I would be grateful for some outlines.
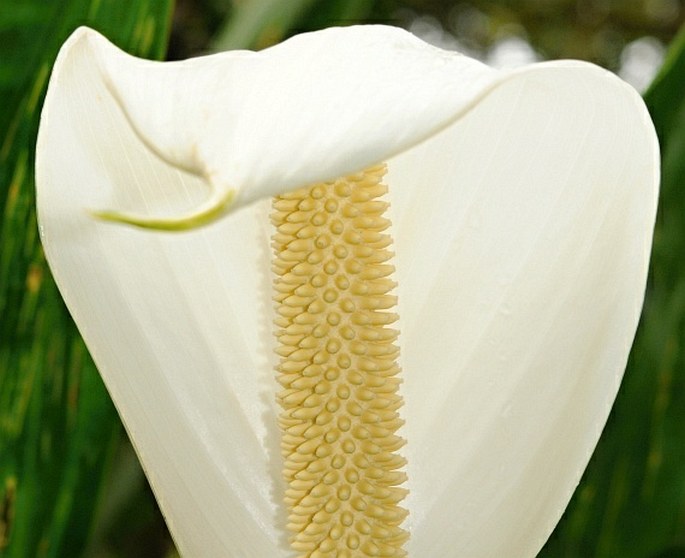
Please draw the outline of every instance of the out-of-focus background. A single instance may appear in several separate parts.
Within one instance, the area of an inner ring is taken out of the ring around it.
[[[500,68],[548,59],[577,58],[592,61],[617,73],[644,93],[662,142],[664,170],[662,197],[646,305],[643,319],[623,386],[599,446],[569,508],[541,555],[545,557],[685,558],[685,228],[685,35],[674,40],[685,19],[685,2],[675,0],[176,0],[0,0],[0,557],[169,558],[177,554],[112,405],[49,276],[36,233],[32,165],[38,116],[51,66],[61,42],[80,24],[92,25],[133,54],[154,58],[179,59],[232,48],[263,49],[296,33],[328,26],[375,22],[401,26],[439,47],[459,50]]]
[[[362,22],[376,22],[400,26],[411,31],[425,40],[443,48],[456,49],[498,67],[521,65],[545,59],[573,58],[592,61],[616,72],[639,89],[645,88],[660,65],[666,48],[685,17],[683,0],[346,0],[293,0],[289,2],[237,0],[231,3],[224,0],[177,0],[168,55],[169,59],[182,59],[212,50],[245,47],[259,49],[279,41],[294,33],[334,25],[347,25]],[[262,17],[248,22],[241,15],[240,7],[259,3],[265,7]]]

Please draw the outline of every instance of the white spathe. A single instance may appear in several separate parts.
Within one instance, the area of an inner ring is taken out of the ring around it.
[[[581,62],[545,63],[499,73],[463,56],[430,47],[402,30],[380,26],[360,26],[301,35],[262,52],[232,52],[176,63],[145,62],[124,54],[91,29],[78,29],[63,47],[55,65],[43,111],[37,149],[36,178],[41,236],[52,271],[125,423],[181,553],[190,558],[292,556],[287,544],[272,352],[269,195],[349,174],[375,163],[387,161],[397,269],[406,446],[409,480],[408,549],[412,557],[533,557],[542,547],[571,497],[604,426],[624,370],[643,300],[658,190],[658,147],[653,127],[638,93],[608,72]],[[238,190],[233,212],[203,228],[179,234],[146,231],[93,219],[88,210],[110,209],[157,217],[184,215],[232,189]]]

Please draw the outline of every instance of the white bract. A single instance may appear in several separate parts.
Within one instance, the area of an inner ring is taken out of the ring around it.
[[[171,64],[139,60],[120,51],[91,29],[78,29],[61,49],[50,83],[38,137],[36,178],[41,235],[50,267],[121,415],[182,555],[192,557],[290,557],[285,529],[272,350],[269,196],[350,174],[377,163],[387,162],[399,303],[407,468],[410,557],[534,557],[566,507],[604,426],[624,370],[643,301],[657,197],[658,149],[653,127],[637,92],[606,71],[583,62],[542,63],[512,71],[495,71],[467,57],[433,48],[400,29],[365,25],[303,34],[262,52],[236,51]],[[183,233],[153,232],[94,219],[90,211],[110,210],[173,223],[195,212],[209,225]]]

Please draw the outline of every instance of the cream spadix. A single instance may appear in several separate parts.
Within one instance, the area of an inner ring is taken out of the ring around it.
[[[406,549],[410,556],[533,556],[546,540],[571,496],[602,430],[622,375],[642,305],[657,196],[658,150],[653,127],[637,93],[605,70],[580,62],[546,63],[499,73],[463,56],[434,49],[399,29],[369,25],[304,34],[262,52],[232,52],[176,63],[143,62],[121,52],[92,30],[80,29],[65,43],[55,64],[41,120],[36,165],[38,208],[43,243],[55,278],[127,427],[180,551],[187,556],[290,556],[287,520],[273,358],[270,196],[347,176],[386,162],[399,314],[403,448],[399,450],[406,462]],[[93,219],[92,210],[162,223],[185,223],[189,214],[208,226],[178,234],[142,230]]]

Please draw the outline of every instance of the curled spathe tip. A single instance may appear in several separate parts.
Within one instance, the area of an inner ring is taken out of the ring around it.
[[[172,217],[148,217],[115,210],[88,210],[89,214],[98,220],[131,226],[142,229],[171,232],[180,232],[199,228],[211,224],[227,213],[232,206],[236,196],[236,191],[232,189],[219,196],[216,196],[196,211],[189,214]]]

